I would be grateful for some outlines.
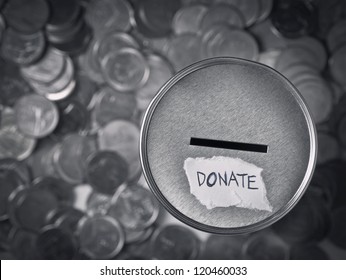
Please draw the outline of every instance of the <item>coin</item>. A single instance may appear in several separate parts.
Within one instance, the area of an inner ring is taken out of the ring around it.
[[[336,51],[337,49],[346,44],[346,20],[340,20],[342,21],[338,21],[329,31],[326,39],[327,39],[328,50],[329,49],[331,53],[332,52]]]
[[[96,192],[92,192],[89,196],[87,202],[87,211],[90,216],[99,215],[105,215],[107,212],[110,205],[111,199],[112,197],[108,195],[103,194]]]
[[[217,25],[207,31],[204,36],[203,39],[205,46],[205,54],[209,57],[217,57],[228,56],[242,58],[252,60],[257,60],[259,51],[258,46],[255,40],[251,34],[245,31],[238,29],[233,29],[225,25]]]
[[[206,6],[202,5],[193,5],[191,6],[183,7],[176,12],[173,19],[172,25],[173,31],[174,29],[175,34],[179,35],[185,33],[196,33],[198,32],[200,27],[200,23],[205,14],[207,13],[208,9]]]
[[[201,259],[208,260],[236,260],[242,258],[242,248],[243,244],[246,240],[247,235],[233,236],[210,235],[203,246],[203,250],[201,255]]]
[[[19,192],[14,195],[14,197],[10,199],[9,212],[11,212],[10,216],[11,222],[20,227],[34,232],[39,232],[46,224],[46,218],[47,214],[53,210],[58,207],[58,201],[54,195],[49,191],[36,188],[25,188]]]
[[[244,17],[246,26],[248,27],[254,24],[257,20],[259,15],[260,9],[260,1],[245,0],[218,0],[218,2],[222,2],[230,4],[236,7],[240,10]]]
[[[316,61],[315,64],[318,65],[317,69],[324,69],[326,65],[327,61],[327,53],[325,48],[322,43],[322,42],[315,38],[313,37],[305,36],[297,39],[291,40],[287,40],[287,43],[288,47],[293,47],[295,46],[304,48],[310,51],[314,56]]]
[[[346,82],[344,76],[345,71],[346,67],[346,44],[342,46],[334,52],[329,60],[329,66],[331,74],[334,80],[338,83],[345,89],[346,87]]]
[[[59,143],[53,139],[47,138],[43,138],[38,144],[34,152],[28,159],[31,169],[34,178],[39,177],[58,177],[57,173],[53,164],[53,156],[55,152],[58,148]]]
[[[90,25],[94,28],[96,34],[102,34],[105,30],[109,29],[114,28],[120,31],[128,31],[131,26],[131,19],[133,16],[133,12],[131,7],[126,0],[118,0],[114,1],[110,0],[93,0],[87,5],[86,12],[86,19]]]
[[[69,205],[73,203],[74,199],[74,197],[73,186],[66,182],[61,179],[52,177],[36,177],[32,184],[32,187],[37,188],[41,190],[46,190],[50,192],[55,195],[55,196],[60,203],[67,204]]]
[[[148,80],[144,86],[139,90],[137,91],[136,95],[137,105],[140,110],[145,110],[153,98],[159,90],[164,84],[166,82],[173,76],[174,72],[173,68],[165,58],[161,56],[155,54],[151,54],[147,56],[148,65],[149,63],[150,72]]]
[[[81,104],[90,111],[93,108],[94,104],[93,100],[94,98],[94,94],[97,90],[97,85],[83,73],[78,73],[76,76],[76,80],[75,87],[70,96],[69,95],[70,99],[75,100]]]
[[[39,255],[37,253],[36,248],[37,234],[26,230],[21,229],[13,228],[11,232],[10,233],[10,243],[11,251],[15,257],[19,260],[28,260],[39,259]]]
[[[137,29],[145,35],[149,37],[162,37],[171,33],[172,29],[172,23],[175,13],[180,9],[181,5],[181,0],[175,0],[167,2],[163,2],[159,0],[145,0],[143,1],[139,1],[135,6],[135,15],[136,25]]]
[[[65,56],[59,51],[53,48],[49,48],[43,58],[35,64],[30,66],[24,67],[21,68],[21,72],[24,78],[35,81],[41,83],[50,83],[60,76],[64,69],[65,64],[66,60]]]
[[[336,138],[326,133],[318,133],[318,144],[319,142],[318,149],[317,164],[322,164],[327,162],[331,160],[339,158],[341,151],[339,144]]]
[[[14,29],[22,33],[27,34],[32,34],[37,32],[42,29],[47,22],[49,15],[49,8],[47,2],[44,0],[33,0],[29,2],[24,0],[12,0],[7,2],[3,10],[3,14],[5,18],[8,25]]]
[[[244,15],[238,10],[239,6],[235,6],[221,3],[222,4],[217,4],[210,7],[205,14],[202,19],[200,25],[201,30],[205,30],[209,27],[216,24],[227,24],[233,27],[240,28],[244,28],[246,23]]]
[[[113,53],[110,53],[103,58],[101,63],[104,76],[108,84],[116,90],[123,91],[131,91],[139,88],[144,85],[148,78],[149,74],[149,68],[145,59],[141,53],[137,50],[132,48],[123,48],[118,51]]]
[[[33,89],[29,85],[20,75],[18,69],[12,66],[12,67],[8,64],[4,65],[0,65],[3,72],[0,77],[0,99],[3,105],[8,106],[14,106],[16,100],[25,95],[34,93]]]
[[[81,12],[81,7],[78,0],[49,0],[48,2],[50,6],[51,10],[50,17],[46,26],[46,31],[58,31],[65,30],[72,26],[76,22],[78,17]]]
[[[261,50],[264,51],[278,50],[282,48],[286,47],[287,43],[286,42],[286,38],[285,38],[278,33],[273,26],[270,18],[269,18],[264,21],[252,26],[249,28],[249,32],[255,37],[259,45]]]
[[[200,37],[194,34],[188,33],[174,37],[170,40],[167,43],[164,47],[164,52],[176,71],[179,71],[189,65],[197,62],[202,59],[202,41]]]
[[[273,0],[260,0],[259,3],[259,12],[257,16],[257,20],[256,23],[264,21],[270,14],[272,10],[273,6]]]
[[[310,1],[300,1],[278,0],[274,6],[272,17],[271,16],[273,24],[280,34],[281,33],[284,37],[291,38],[296,38],[301,36],[310,34],[314,33],[317,27],[317,12],[314,4]]]
[[[319,60],[317,60],[315,56],[312,52],[305,48],[300,46],[292,46],[283,50],[279,57],[278,56],[277,62],[275,68],[279,71],[281,71],[287,68],[291,65],[300,63],[309,65],[319,71],[323,70],[324,65],[321,64]]]
[[[293,260],[328,260],[329,258],[328,254],[322,249],[318,246],[314,245],[296,245],[290,248],[290,259]]]
[[[116,52],[122,49],[123,48],[128,48],[126,47],[137,49],[139,49],[139,45],[135,38],[130,35],[129,34],[117,31],[111,31],[109,32],[104,34],[104,36],[93,46],[94,55],[97,56],[100,62],[110,53]]]
[[[154,234],[152,240],[152,253],[154,259],[179,260],[185,260],[194,259],[198,256],[200,248],[200,242],[199,240],[192,231],[185,227],[180,226],[176,225],[168,225],[158,229]]]
[[[58,106],[59,110],[60,120],[54,133],[55,134],[60,136],[64,136],[68,134],[76,132],[77,133],[83,131],[86,127],[88,122],[89,116],[87,109],[81,104],[77,101],[73,100],[67,100],[59,103]]]
[[[332,110],[333,104],[332,94],[330,89],[326,83],[321,79],[308,79],[301,82],[295,85],[305,100],[308,106],[311,111],[312,116],[316,124],[322,123],[324,121],[328,118]]]
[[[132,230],[139,231],[149,227],[155,222],[158,217],[159,212],[159,208],[157,200],[153,196],[149,191],[138,185],[130,185],[122,189],[117,192],[112,199],[112,202],[108,210],[108,215],[117,219],[125,230]]]
[[[28,166],[25,162],[16,160],[17,159],[11,158],[3,158],[5,159],[0,159],[0,169],[7,170],[14,170],[17,174],[17,175],[23,183],[25,185],[29,185],[31,181],[31,173]]]
[[[289,247],[279,238],[275,235],[271,233],[267,232],[259,233],[252,235],[244,244],[243,247],[243,259],[262,260],[285,260],[289,259]]]
[[[87,171],[87,180],[89,184],[93,187],[95,191],[105,194],[112,195],[116,191],[118,187],[126,181],[128,176],[128,166],[124,158],[117,153],[112,151],[99,151],[90,156],[88,160]]]
[[[16,118],[16,122],[19,130],[24,134],[30,137],[37,138],[41,138],[46,136],[53,132],[57,125],[59,120],[59,115],[57,107],[51,102],[47,99],[41,96],[37,95],[28,95],[23,97],[18,100],[15,106]]]
[[[124,234],[122,229],[118,222],[112,218],[107,216],[97,216],[88,218],[81,222],[79,230],[79,239],[81,250],[89,257],[95,259],[110,259],[116,256],[121,250],[124,244]]]
[[[115,151],[125,159],[128,165],[128,180],[132,180],[136,178],[141,173],[141,168],[139,158],[139,149],[138,145],[139,141],[139,130],[137,126],[132,123],[128,121],[122,120],[117,120],[109,123],[104,127],[100,129],[99,134],[98,142],[101,150],[108,150]]]
[[[66,207],[58,208],[58,210],[55,214],[53,218],[54,222],[54,226],[59,228],[73,235],[77,233],[79,223],[84,216],[85,218],[85,213],[73,207],[69,206]]]
[[[126,93],[117,91],[109,87],[102,87],[96,94],[97,97],[95,103],[95,107],[93,111],[95,120],[101,127],[106,125],[110,122],[117,119],[121,119],[130,120],[134,115],[136,111],[137,104],[135,94],[127,92]]]
[[[90,155],[96,151],[96,144],[91,138],[73,133],[75,134],[69,134],[64,137],[60,146],[55,152],[53,156],[54,166],[57,172],[61,178],[68,182],[72,184],[77,184],[82,182],[85,178],[86,167],[87,163],[87,159]]]
[[[0,191],[1,189],[0,196],[0,220],[2,221],[8,219],[9,204],[8,200],[11,193],[18,187],[24,185],[22,180],[18,176],[17,171],[6,168],[2,168],[1,166],[0,171]]]
[[[31,64],[38,60],[42,55],[45,49],[46,42],[43,34],[41,31],[30,35],[21,34],[10,28],[4,32],[1,43],[1,48],[2,56],[7,59],[11,61],[20,65],[26,65]]]
[[[155,228],[153,226],[142,230],[133,230],[125,228],[124,230],[125,236],[125,244],[138,244],[148,240],[151,236],[154,231]],[[148,254],[142,255],[143,259],[147,258]]]
[[[262,52],[260,53],[258,58],[258,62],[259,62],[268,66],[272,68],[274,68],[276,64],[277,59],[281,52],[282,51],[276,50],[268,50],[270,51]]]
[[[30,81],[31,86],[35,89],[37,93],[44,96],[49,97],[50,100],[54,101],[58,101],[67,97],[69,95],[61,93],[66,91],[65,90],[69,85],[73,79],[74,73],[74,66],[72,61],[70,57],[65,57],[65,62],[63,68],[61,69],[61,73],[57,76],[51,81],[47,83],[38,82],[33,80]],[[70,90],[69,94],[73,93]]]
[[[87,75],[91,80],[99,84],[103,84],[104,83],[104,79],[101,71],[101,67],[97,57],[95,53],[94,49],[99,47],[94,46],[98,44],[98,41],[94,39],[89,45],[89,46],[85,53],[81,54],[78,59],[79,64],[82,69]]]
[[[306,77],[315,78],[320,78],[320,75],[316,69],[308,64],[300,62],[299,63],[291,64],[281,70],[281,73],[295,85],[306,79]]]
[[[30,156],[34,149],[36,144],[36,140],[28,137],[24,135],[18,130],[15,119],[15,115],[13,110],[9,109],[10,110],[4,110],[2,116],[2,120],[0,132],[0,159],[7,158],[13,158],[19,160],[23,160]],[[9,114],[10,115],[9,119],[7,123],[5,123],[6,117],[7,119]]]
[[[41,259],[50,260],[72,260],[76,256],[78,248],[75,240],[72,235],[59,228],[55,228],[50,226],[43,229],[38,236],[36,241],[36,245],[37,251]]]
[[[74,91],[76,87],[76,80],[72,79],[68,85],[65,88],[58,92],[46,92],[44,96],[48,99],[52,101],[59,101],[64,99],[70,96]]]

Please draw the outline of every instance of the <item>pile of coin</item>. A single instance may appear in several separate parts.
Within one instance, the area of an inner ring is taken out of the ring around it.
[[[346,183],[346,86],[344,77],[346,62],[346,1],[336,0],[333,6],[322,0],[212,0],[89,0],[6,0],[0,6],[0,259],[307,259],[346,258],[345,227]],[[317,125],[319,145],[317,169],[305,196],[289,214],[268,229],[248,235],[236,236],[223,236],[203,234],[178,222],[162,209],[147,187],[142,175],[138,149],[140,126],[144,112],[163,84],[184,67],[200,60],[220,56],[230,56],[257,61],[276,69],[296,86],[306,101]]]

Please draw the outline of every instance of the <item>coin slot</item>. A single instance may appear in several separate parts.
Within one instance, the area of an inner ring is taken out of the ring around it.
[[[236,150],[254,152],[263,153],[267,153],[268,151],[268,145],[259,144],[247,143],[236,142],[230,141],[216,140],[191,137],[190,141],[190,145],[193,146],[207,147],[225,149]]]

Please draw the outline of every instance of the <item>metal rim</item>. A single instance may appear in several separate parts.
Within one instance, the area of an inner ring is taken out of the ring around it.
[[[228,57],[220,57],[201,61],[190,66],[179,72],[168,81],[164,85],[153,99],[145,113],[140,135],[140,158],[144,176],[150,188],[156,197],[171,214],[179,220],[188,225],[200,230],[211,233],[222,234],[244,234],[262,229],[272,224],[280,219],[288,213],[298,202],[305,192],[312,177],[317,158],[317,138],[315,125],[312,119],[311,114],[298,90],[282,75],[275,70],[265,65],[255,62],[243,59]],[[251,65],[262,68],[274,74],[285,83],[289,85],[291,91],[295,99],[303,112],[309,130],[310,142],[310,152],[308,164],[306,172],[302,181],[294,196],[289,201],[287,204],[267,218],[259,222],[242,227],[226,228],[205,225],[190,218],[176,209],[164,196],[157,185],[151,171],[147,155],[147,139],[150,122],[155,110],[162,98],[175,84],[188,75],[203,68],[222,64],[236,64]]]

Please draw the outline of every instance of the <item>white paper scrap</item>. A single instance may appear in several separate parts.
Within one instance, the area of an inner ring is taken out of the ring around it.
[[[188,179],[190,187],[190,192],[204,205],[209,209],[217,207],[228,207],[232,206],[244,208],[261,210],[272,211],[272,207],[268,201],[266,188],[261,174],[263,170],[255,165],[238,158],[216,156],[212,158],[187,158],[184,163],[184,169]]]

